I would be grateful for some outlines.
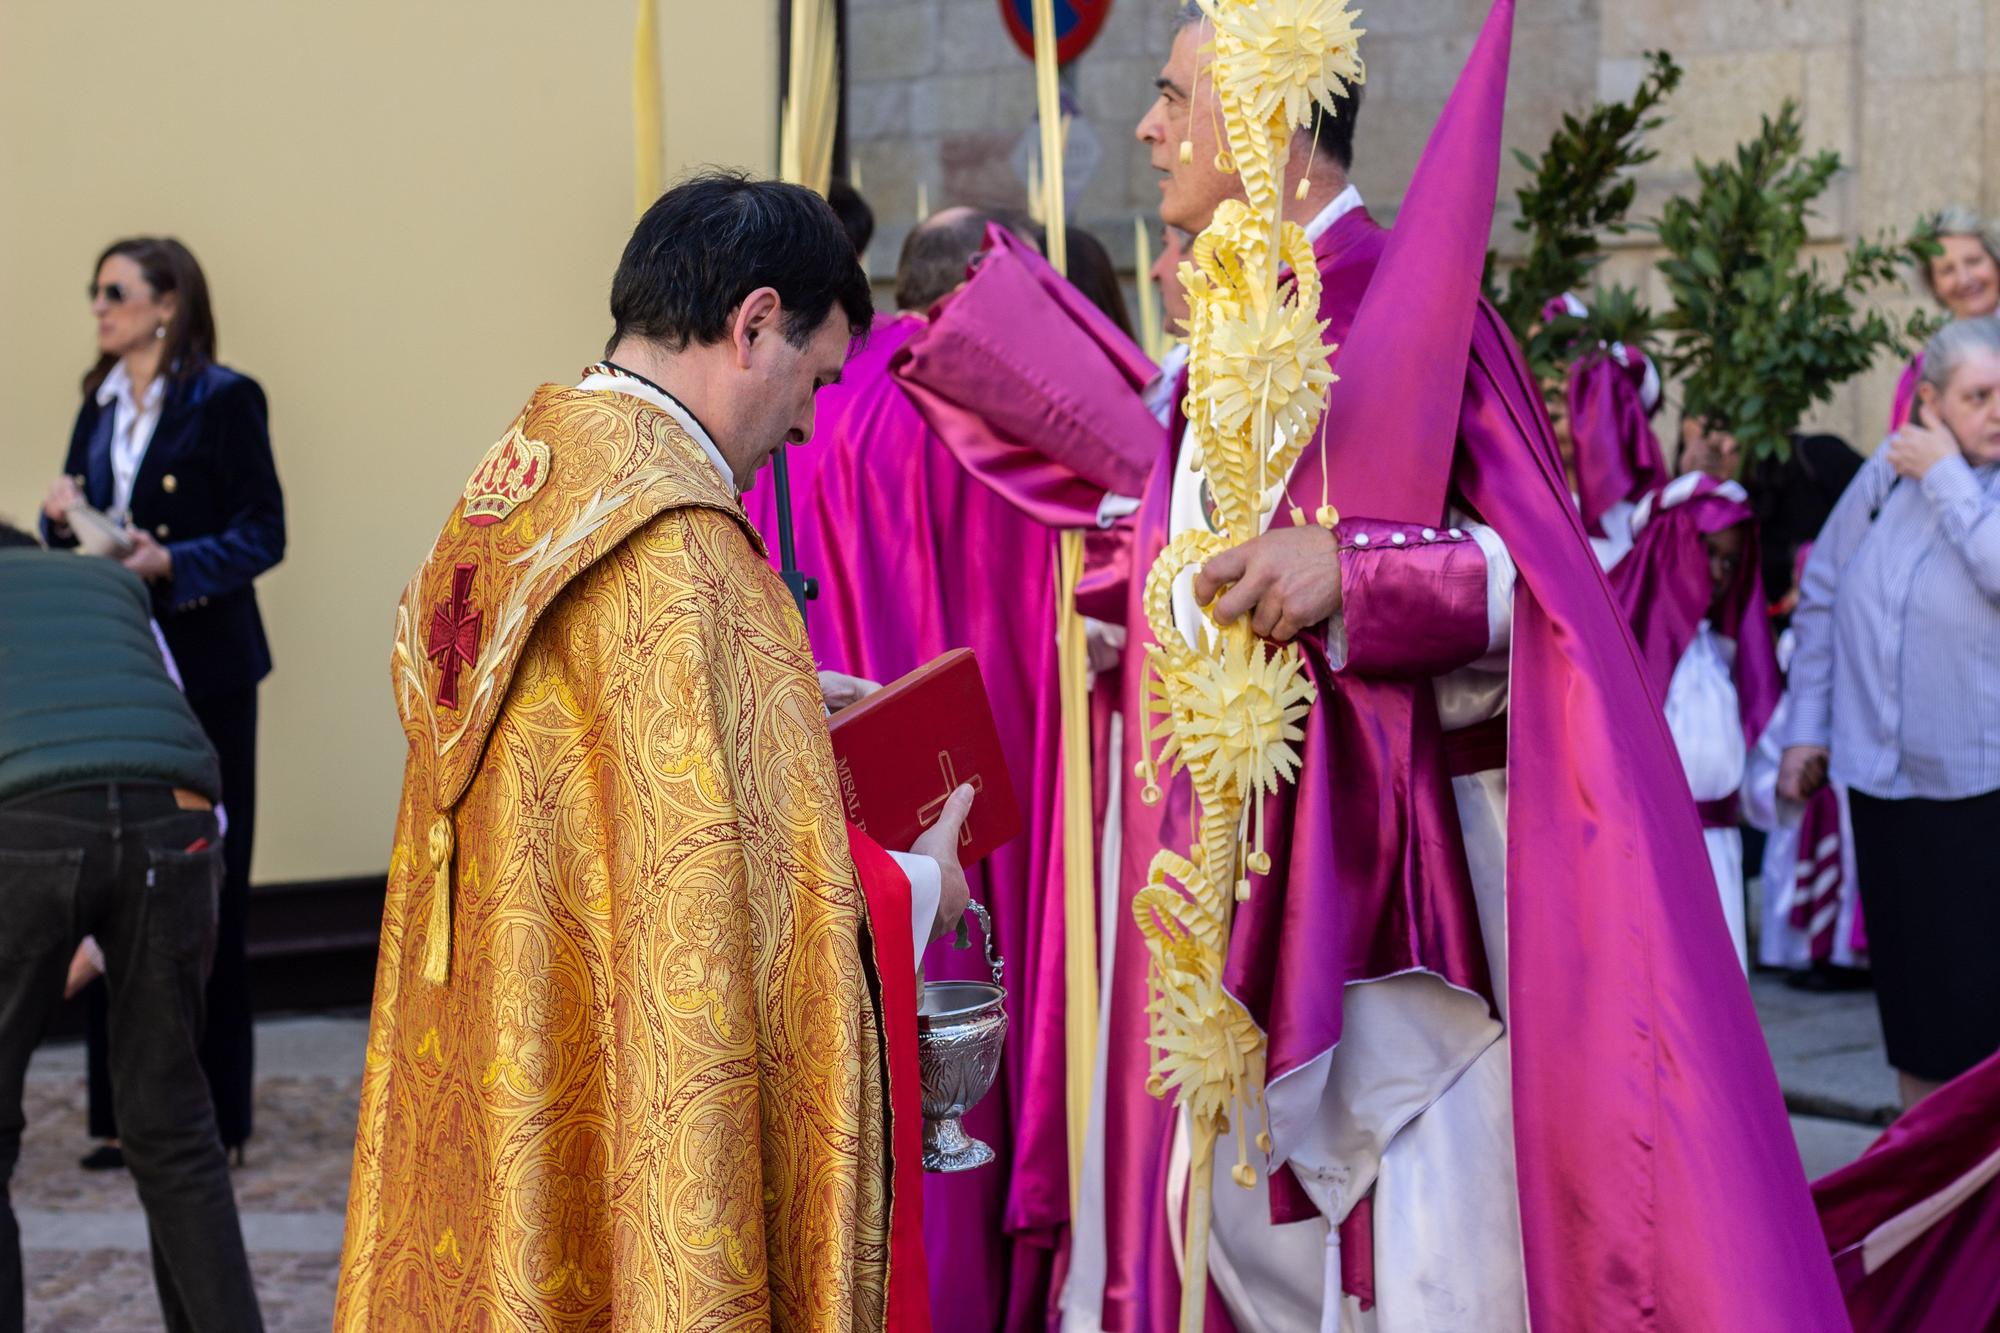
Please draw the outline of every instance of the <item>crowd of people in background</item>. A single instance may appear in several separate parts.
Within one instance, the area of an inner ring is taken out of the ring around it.
[[[1917,270],[1949,318],[1911,364],[1890,431],[1867,460],[1838,435],[1794,430],[1785,453],[1750,458],[1726,423],[1682,415],[1666,451],[1654,425],[1672,394],[1646,349],[1615,344],[1585,349],[1548,398],[1583,527],[1631,628],[1706,838],[1714,879],[1687,891],[1716,895],[1740,966],[1772,969],[1802,991],[1875,987],[1887,1049],[1906,1109],[2000,1052],[2000,974],[1985,963],[2000,942],[2000,908],[1988,890],[1996,867],[1973,830],[2000,811],[1999,627],[2000,524],[1989,523],[2000,459],[2000,248],[1969,210],[1947,209],[1932,224],[1940,252]],[[1025,218],[950,208],[910,232],[897,274],[898,329],[918,328],[991,248],[989,222],[1031,245],[1041,241]],[[1098,245],[1070,229],[1071,280],[1123,330],[1132,326]],[[1186,312],[1178,273],[1190,237],[1165,227],[1152,273],[1171,335]],[[1145,397],[1164,425],[1183,386],[1184,347],[1174,342]],[[850,431],[827,445],[847,472],[864,471],[868,440]],[[1583,314],[1575,295],[1562,294],[1550,306]]]
[[[1866,460],[1834,435],[1797,434],[1787,456],[1748,460],[1724,423],[1679,419],[1670,464],[1653,425],[1670,394],[1643,348],[1586,348],[1549,399],[1583,528],[1627,617],[1708,838],[1715,885],[1740,963],[1782,969],[1803,988],[1872,983],[1906,1107],[2000,1051],[2000,846],[1977,835],[2000,816],[2000,292],[2000,230],[1965,208],[1939,213],[1922,280],[1950,318],[1903,374],[1888,435]],[[0,628],[19,636],[73,578],[116,652],[140,665],[126,681],[80,681],[98,707],[143,698],[145,724],[86,758],[62,753],[34,772],[0,756],[0,855],[44,872],[45,908],[74,902],[86,939],[50,915],[36,934],[17,893],[0,905],[7,994],[0,1002],[0,1178],[18,1153],[21,1068],[56,1000],[26,983],[87,995],[92,1167],[131,1167],[152,1218],[162,1303],[217,1301],[229,1328],[255,1326],[240,1249],[192,1257],[176,1240],[195,1227],[211,1238],[236,1228],[221,1153],[241,1154],[252,1132],[253,1045],[246,940],[257,791],[258,687],[273,665],[253,584],[285,555],[285,517],[262,389],[217,360],[216,323],[200,264],[177,240],[135,237],[107,247],[88,286],[97,342],[70,441],[40,514],[40,545],[92,548],[118,576],[83,576],[57,558],[11,554],[0,580]],[[989,224],[1041,251],[1043,226],[1012,212],[952,207],[910,230],[894,277],[895,329],[918,327],[992,247]],[[1068,228],[1069,281],[1129,339],[1135,332],[1111,255],[1084,229]],[[1185,311],[1177,268],[1191,238],[1167,228],[1152,273],[1172,333]],[[10,1213],[0,1215],[0,1325],[20,1306],[20,1272]],[[860,255],[875,233],[868,204],[842,183],[830,198]],[[826,473],[876,467],[866,439],[840,437],[813,466]],[[1168,419],[1183,353],[1176,347],[1146,395],[1156,418]],[[1745,823],[1761,834],[1761,864],[1745,865]],[[138,882],[135,855],[176,873]]]
[[[1969,208],[1939,212],[1929,230],[1938,250],[1918,272],[1949,318],[1902,376],[1887,437],[1866,461],[1837,436],[1795,432],[1786,455],[1749,459],[1723,424],[1682,417],[1670,480],[1649,422],[1659,399],[1642,391],[1656,381],[1637,349],[1595,349],[1579,363],[1557,408],[1581,509],[1633,628],[1701,813],[1731,934],[1747,969],[1752,957],[1808,990],[1870,983],[1879,999],[1886,1044],[1907,1107],[2000,1050],[2000,976],[1987,962],[2000,942],[2000,907],[1988,890],[1997,868],[1976,829],[2000,812],[2000,623],[2000,522],[1992,522],[2000,451],[2000,233]],[[1762,865],[1753,872],[1762,911],[1750,912],[1740,847],[1744,823],[1764,834]]]
[[[1705,560],[1714,599],[1699,629],[1675,663],[1664,706],[1713,847],[1738,838],[1739,815],[1765,834],[1757,958],[1811,989],[1873,980],[1888,1052],[1907,1107],[2000,1050],[2000,990],[1988,961],[2000,939],[1990,848],[1975,834],[2000,801],[2000,660],[2000,524],[1992,523],[2000,449],[2000,239],[1976,213],[1951,207],[1932,224],[1939,251],[1919,272],[1950,318],[1909,366],[1898,389],[1888,436],[1866,461],[1833,435],[1794,434],[1788,456],[1746,461],[1730,433],[1695,418],[1679,423],[1678,478],[1638,501],[1632,530],[1658,532],[1658,515],[1705,503],[1711,517],[1684,524],[1680,555],[1689,568]],[[1686,613],[1698,596],[1685,572],[1663,567],[1642,536],[1639,548],[1611,564],[1650,667],[1660,618]],[[1748,960],[1743,879],[1726,855],[1716,856],[1717,883],[1738,947]]]

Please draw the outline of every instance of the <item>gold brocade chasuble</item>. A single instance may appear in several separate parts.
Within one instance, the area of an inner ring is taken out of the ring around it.
[[[628,395],[544,386],[481,464],[399,606],[392,679],[410,748],[389,878],[336,1314],[336,1330],[841,1330],[882,1328],[889,1214],[882,1020],[815,673],[799,618],[735,500],[697,443],[664,411]]]

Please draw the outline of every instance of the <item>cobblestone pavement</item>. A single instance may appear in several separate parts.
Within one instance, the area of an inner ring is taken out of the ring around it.
[[[258,1028],[257,1130],[246,1165],[234,1172],[245,1234],[268,1328],[275,1333],[322,1333],[330,1325],[366,1026],[362,1015],[265,1020]],[[143,1333],[161,1328],[142,1217],[128,1174],[83,1172],[75,1161],[87,1148],[82,1050],[73,1045],[43,1048],[30,1070],[22,1160],[14,1180],[14,1202],[24,1230],[30,1333]],[[1751,984],[1787,1097],[1795,1112],[1794,1131],[1809,1177],[1832,1170],[1860,1153],[1889,1114],[1895,1086],[1882,1058],[1872,994],[1808,995],[1786,990],[1776,977],[1760,976]]]
[[[259,1024],[256,1127],[245,1165],[234,1171],[239,1207],[266,1325],[274,1333],[322,1333],[330,1326],[357,1104],[365,1018],[274,1019]],[[81,1046],[45,1046],[31,1066],[26,1093],[27,1126],[11,1195],[22,1227],[30,1333],[143,1333],[161,1328],[143,1218],[129,1174],[79,1170],[75,1160],[92,1146],[85,1133],[85,1094]]]
[[[1760,973],[1751,980],[1759,1016],[1789,1107],[1797,1113],[1885,1126],[1894,1118],[1899,1105],[1897,1081],[1885,1055],[1875,995],[1868,989],[1828,993],[1804,992],[1788,988],[1778,974]]]

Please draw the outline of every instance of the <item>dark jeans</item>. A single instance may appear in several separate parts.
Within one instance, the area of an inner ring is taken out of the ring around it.
[[[149,1222],[155,1275],[167,1328],[174,1333],[238,1333],[262,1328],[223,1150],[197,1052],[203,1024],[204,986],[214,939],[220,860],[213,814],[179,809],[168,788],[118,785],[74,789],[0,805],[0,1333],[17,1333],[24,1325],[24,1298],[18,1226],[4,1188],[19,1157],[24,1069],[61,997],[70,957],[83,934],[94,934],[106,954],[111,1062],[124,1150]]]
[[[255,742],[258,712],[257,687],[191,694],[187,699],[219,757],[227,822],[213,961],[206,989],[206,1024],[202,1034],[200,1054],[224,1146],[232,1149],[246,1142],[253,1130],[254,1032],[246,947],[252,848],[255,824]],[[107,1008],[98,983],[88,990],[89,1130],[93,1138],[118,1138],[109,1062],[104,1055]]]

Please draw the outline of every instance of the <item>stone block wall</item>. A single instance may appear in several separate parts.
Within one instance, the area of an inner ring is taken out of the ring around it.
[[[1688,72],[1653,143],[1661,155],[1641,171],[1635,220],[1652,217],[1664,199],[1693,187],[1693,162],[1725,156],[1788,96],[1800,101],[1810,148],[1837,149],[1849,166],[1825,197],[1815,225],[1816,253],[1836,264],[1842,246],[1862,231],[1904,230],[1918,214],[1955,201],[2000,213],[2000,0],[1519,0],[1508,105],[1507,146],[1538,152],[1565,111],[1580,110],[1596,97],[1629,94],[1651,49],[1670,49]],[[871,273],[889,275],[923,183],[932,207],[957,202],[1020,207],[1035,113],[1032,66],[1007,37],[997,0],[849,0],[850,148],[881,224],[870,258]],[[1103,33],[1064,73],[1073,112],[1070,214],[1129,264],[1134,217],[1151,217],[1158,190],[1132,129],[1152,98],[1152,81],[1167,52],[1177,0],[1117,0]],[[1368,75],[1353,177],[1377,216],[1389,221],[1486,10],[1488,0],[1362,0]],[[1886,364],[1850,385],[1809,423],[1871,449],[1886,419],[1897,367]],[[1657,306],[1666,300],[1643,232],[1614,241],[1604,279],[1639,284]],[[1509,157],[1503,164],[1494,238],[1504,251],[1514,245],[1512,193],[1525,174]],[[1915,279],[1882,301],[1899,315],[1930,300]]]
[[[961,203],[990,207],[1022,207],[1036,114],[1033,66],[1008,37],[997,0],[849,0],[849,148],[880,225],[870,256],[871,273],[892,271],[903,234],[914,219],[921,183],[932,207]],[[1092,228],[1121,258],[1130,261],[1132,218],[1151,211],[1157,196],[1153,175],[1133,137],[1134,125],[1152,99],[1152,84],[1170,41],[1175,4],[1165,0],[1122,0],[1091,48],[1064,71],[1071,114],[1070,217]]]

